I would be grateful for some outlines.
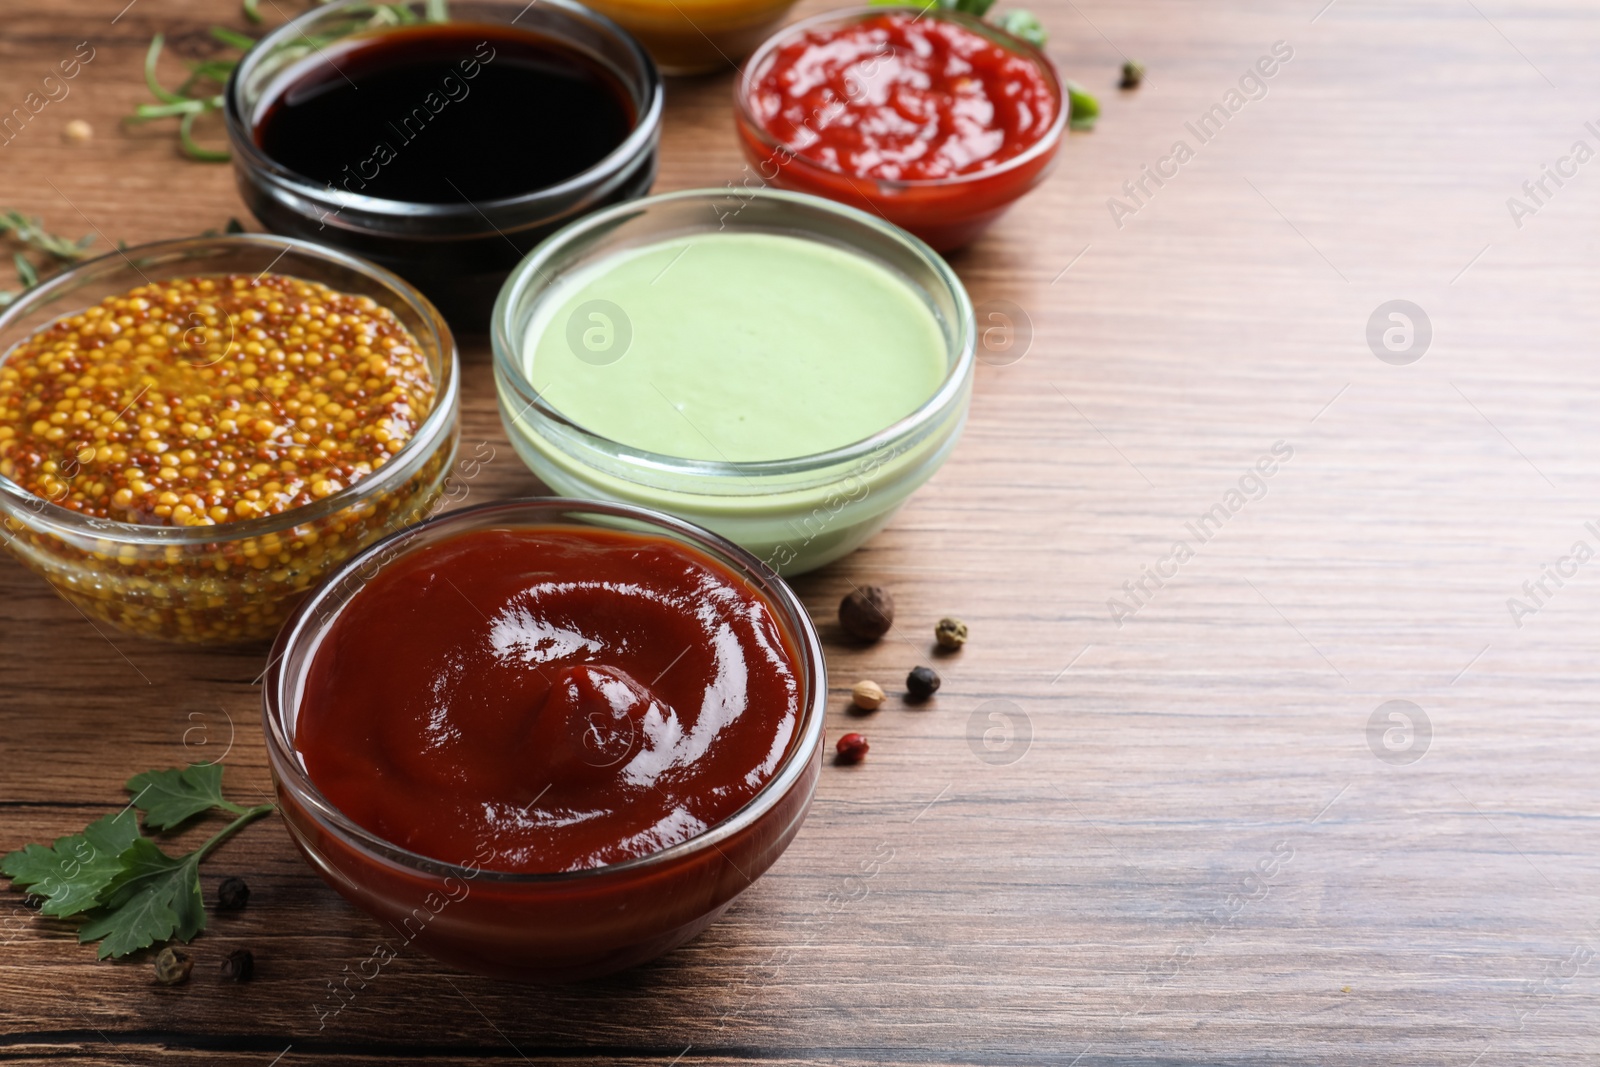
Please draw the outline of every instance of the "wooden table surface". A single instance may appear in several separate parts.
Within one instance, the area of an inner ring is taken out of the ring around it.
[[[1582,166],[1600,145],[1595,82],[1600,13],[1581,0],[1317,0],[1186,4],[1171,0],[1041,0],[1055,58],[1103,102],[1099,129],[1072,135],[1053,178],[954,263],[984,314],[1015,307],[1016,334],[991,333],[965,438],[950,464],[861,552],[795,584],[830,640],[831,733],[862,728],[873,743],[866,765],[825,768],[810,818],[785,857],[698,941],[636,972],[573,988],[527,988],[463,975],[406,951],[334,1013],[334,987],[386,934],[315,877],[274,820],[253,827],[206,864],[205,888],[237,873],[255,890],[248,911],[212,919],[186,987],[156,987],[147,961],[98,964],[71,932],[0,893],[0,1060],[37,1063],[469,1063],[1456,1064],[1593,1064],[1600,1051],[1600,724],[1595,716],[1600,597],[1597,520],[1600,163]],[[67,832],[122,804],[121,781],[139,770],[225,755],[228,785],[244,797],[270,790],[260,727],[262,648],[200,653],[102,632],[8,559],[0,562],[0,850]],[[42,214],[53,229],[136,242],[203,231],[242,213],[228,168],[178,159],[168,129],[120,129],[116,119],[146,98],[138,67],[158,30],[194,54],[213,20],[244,26],[223,0],[11,0],[0,27],[0,106],[11,108],[84,39],[96,53],[70,90],[0,149],[0,204]],[[659,190],[741,180],[725,75],[670,85]],[[927,654],[934,621],[959,614],[973,633],[926,711],[891,704],[863,723],[845,713],[847,688],[862,676],[893,684]],[[484,346],[467,346],[463,446],[495,449],[468,501],[538,492],[501,435]],[[865,651],[839,645],[832,610],[851,582],[889,585],[900,604],[897,633]],[[1422,308],[1432,340],[1396,354],[1368,344],[1368,322],[1392,299]],[[254,982],[222,984],[216,961],[240,946],[257,954]],[[1232,101],[1227,94],[1276,43],[1293,55]],[[1124,52],[1150,68],[1136,93],[1113,87]],[[1186,125],[1233,101],[1226,124],[1203,141]],[[63,142],[70,119],[94,125],[90,144]]]

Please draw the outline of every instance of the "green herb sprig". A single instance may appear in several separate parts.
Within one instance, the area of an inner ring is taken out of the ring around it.
[[[995,0],[870,0],[871,6],[920,6],[926,9],[941,9],[958,11],[979,18],[985,18],[994,25],[1039,47],[1043,47],[1048,42],[1048,33],[1040,21],[1031,12],[1024,9],[1012,9],[989,17]]]
[[[64,266],[86,258],[89,254],[88,249],[95,239],[93,233],[76,240],[52,234],[45,230],[41,218],[27,216],[17,210],[0,210],[0,236],[28,250],[42,253],[45,259],[36,263],[21,250],[14,251],[13,262],[22,288],[15,290],[0,290],[0,308],[8,306],[24,292],[34,287]]]
[[[183,152],[192,159],[207,162],[226,162],[231,154],[225,149],[206,148],[193,139],[194,124],[205,114],[221,110],[225,102],[222,89],[238,59],[216,59],[192,62],[189,76],[175,92],[162,86],[156,75],[156,66],[164,46],[164,34],[155,34],[147,51],[144,66],[145,84],[160,103],[138,105],[126,122],[137,123],[173,117],[179,118],[179,138]],[[235,48],[247,49],[255,43],[253,39],[222,27],[212,27],[210,32],[214,39]],[[202,86],[210,91],[195,95]]]
[[[1048,32],[1040,21],[1031,11],[1024,9],[1012,9],[1003,12],[991,20],[1002,29],[1033,44],[1037,47],[1044,47],[1048,41]]]
[[[275,809],[271,803],[248,807],[231,802],[222,793],[222,766],[213,764],[141,773],[126,781],[133,800],[121,812],[98,819],[79,833],[58,838],[52,845],[31,844],[0,859],[0,870],[14,885],[42,898],[40,913],[53,918],[82,918],[78,931],[80,943],[99,941],[98,958],[117,958],[172,938],[187,942],[205,929],[206,920],[199,876],[200,862],[245,826]],[[141,832],[135,811],[143,812],[145,830],[172,831],[199,815],[218,810],[235,817],[195,850],[174,858]]]
[[[993,25],[1040,48],[1048,43],[1048,31],[1033,13],[1025,9],[1013,9],[991,13],[995,0],[869,0],[872,6],[920,6],[925,9],[953,10],[984,19]],[[1079,84],[1070,81],[1066,83],[1069,107],[1069,124],[1072,129],[1084,131],[1093,129],[1100,113],[1099,102]]]
[[[96,239],[93,233],[76,240],[59,236],[46,231],[40,218],[27,216],[16,210],[0,209],[0,239],[7,239],[27,250],[43,253],[44,258],[37,262],[21,250],[13,252],[13,262],[20,284],[20,289],[0,290],[0,309],[9,306],[22,295],[68,266],[91,256],[90,248]],[[242,224],[236,219],[230,217],[220,234],[236,234],[246,232]],[[205,237],[218,236],[220,231],[209,229],[199,235]],[[127,243],[119,241],[117,247],[125,248]]]
[[[1100,113],[1099,102],[1079,84],[1070,80],[1065,80],[1065,87],[1067,91],[1069,104],[1069,127],[1074,130],[1085,131],[1094,129]]]
[[[158,103],[138,105],[125,121],[132,124],[178,117],[179,144],[185,156],[201,162],[227,162],[232,154],[225,148],[205,147],[194,139],[195,125],[204,115],[221,110],[225,105],[224,89],[228,80],[243,55],[258,42],[255,37],[217,25],[208,30],[213,39],[241,54],[236,56],[190,61],[188,78],[175,90],[166,89],[157,78],[156,68],[165,44],[164,35],[154,35],[147,51],[144,67],[145,83]],[[351,13],[366,17],[362,28],[449,21],[447,0],[427,0],[420,18],[404,3],[362,5],[351,9]],[[263,23],[258,0],[241,0],[242,15],[253,24]],[[336,37],[307,38],[298,48],[309,52],[333,41]],[[315,0],[322,5],[330,0]]]

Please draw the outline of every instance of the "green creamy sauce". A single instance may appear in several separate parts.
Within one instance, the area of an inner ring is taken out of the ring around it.
[[[720,233],[677,239],[635,249],[582,268],[553,287],[531,319],[524,348],[528,380],[567,418],[596,434],[631,447],[680,458],[745,462],[793,458],[833,449],[867,438],[913,412],[937,391],[947,372],[946,342],[939,320],[908,282],[871,260],[815,241],[781,235]]]

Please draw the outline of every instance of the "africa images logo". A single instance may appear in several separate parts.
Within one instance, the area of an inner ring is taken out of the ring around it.
[[[1176,540],[1168,552],[1152,564],[1144,565],[1139,576],[1123,582],[1122,591],[1127,599],[1111,596],[1106,603],[1112,621],[1120,628],[1152,600],[1156,591],[1177,576],[1182,566],[1196,556],[1196,546],[1204,546],[1218,534],[1226,523],[1249,503],[1264,498],[1269,490],[1267,480],[1279,471],[1282,463],[1293,457],[1294,449],[1287,441],[1279,440],[1222,495],[1221,499],[1183,525],[1193,541],[1186,538]]]

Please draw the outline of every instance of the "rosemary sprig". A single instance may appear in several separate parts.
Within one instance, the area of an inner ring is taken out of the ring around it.
[[[228,149],[205,147],[194,139],[194,127],[201,117],[225,107],[224,87],[241,57],[258,42],[253,36],[223,27],[213,26],[209,32],[216,41],[240,52],[240,56],[190,61],[188,78],[175,90],[168,90],[157,80],[156,67],[165,43],[163,34],[153,36],[144,65],[145,82],[158,103],[138,105],[125,122],[137,123],[178,117],[180,149],[191,159],[206,162],[226,162],[231,158]],[[420,21],[439,22],[449,21],[448,0],[427,0],[420,20],[405,3],[373,4],[351,10],[367,12],[366,27],[413,24]],[[258,0],[240,0],[244,17],[253,24],[263,23]],[[306,41],[313,50],[333,41],[334,36]],[[315,0],[320,4],[329,0]]]
[[[172,117],[180,117],[179,134],[182,151],[192,159],[209,162],[225,162],[231,157],[227,150],[202,147],[193,137],[194,124],[204,114],[219,110],[224,106],[224,97],[220,91],[194,95],[198,86],[208,82],[223,85],[237,60],[209,60],[191,64],[191,74],[176,92],[162,86],[156,75],[156,67],[164,45],[164,35],[156,34],[152,40],[145,59],[144,72],[147,87],[160,103],[139,105],[127,122],[136,123]],[[213,36],[237,47],[236,43],[228,40],[214,28]],[[228,35],[249,40],[230,31],[222,31]]]
[[[86,250],[95,238],[92,234],[75,241],[49,233],[43,229],[42,220],[37,217],[30,218],[15,210],[0,210],[0,234],[44,253],[64,263],[76,262],[86,257]]]
[[[15,290],[0,290],[0,309],[8,306],[24,293],[53,276],[67,266],[89,257],[95,235],[91,234],[75,240],[48,233],[39,218],[25,216],[20,211],[0,209],[0,238],[6,238],[25,249],[43,253],[44,261],[37,263],[22,250],[14,251],[13,262],[21,287]],[[229,218],[220,234],[235,234],[247,232],[237,219]],[[209,229],[199,235],[205,237],[219,237],[219,230]],[[119,241],[118,248],[125,248],[127,243]]]
[[[46,258],[43,264],[36,264],[20,249],[13,254],[13,261],[21,286],[20,290],[0,290],[0,307],[8,306],[21,295],[55,273],[63,266],[87,258],[87,250],[94,240],[93,233],[75,241],[47,232],[39,218],[27,216],[16,210],[0,210],[0,235],[27,249],[43,253]]]

